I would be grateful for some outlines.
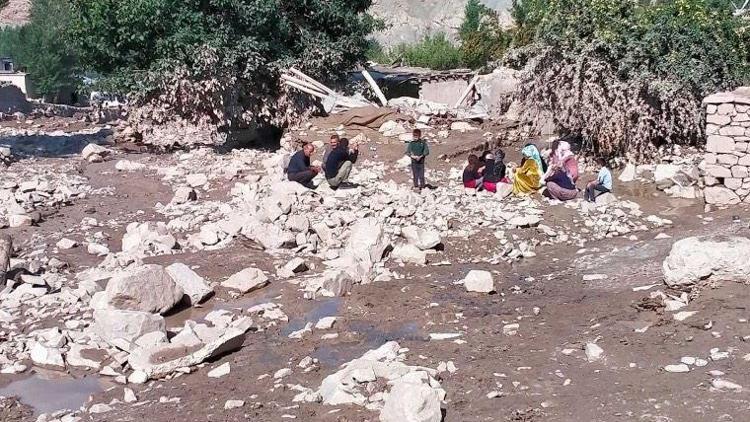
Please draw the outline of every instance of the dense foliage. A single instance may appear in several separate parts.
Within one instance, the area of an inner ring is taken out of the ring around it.
[[[207,119],[218,126],[250,124],[278,117],[275,101],[280,96],[277,80],[279,71],[293,65],[322,80],[345,76],[345,71],[361,60],[368,45],[366,37],[375,26],[375,21],[366,13],[370,0],[98,0],[71,0],[74,16],[71,34],[84,65],[104,76],[104,81],[112,88],[131,93],[136,103],[151,104],[166,111],[155,119],[167,119],[169,114],[177,114],[190,120]]]
[[[428,68],[438,70],[454,69],[462,66],[462,54],[460,49],[450,40],[446,34],[441,32],[433,35],[427,35],[418,42],[411,44],[402,43],[386,51],[376,43],[368,53],[368,59],[378,63],[389,64],[395,64]]]
[[[518,27],[514,41],[517,45],[531,43],[508,54],[507,60],[517,65],[528,64],[518,97],[531,115],[536,111],[552,112],[560,130],[582,135],[594,149],[602,153],[627,151],[637,155],[649,154],[658,145],[695,143],[703,138],[703,116],[701,102],[706,95],[747,83],[750,76],[750,22],[734,16],[730,2],[721,0],[661,0],[645,2],[634,0],[518,0],[513,11]]]
[[[46,99],[52,101],[69,101],[69,98],[58,98],[59,95],[72,92],[78,84],[75,77],[76,67],[76,61],[74,53],[66,39],[66,30],[70,17],[70,12],[67,1],[51,0],[34,0],[32,4],[30,24],[20,27],[8,27],[0,30],[0,56],[8,56],[13,58],[17,68],[21,68],[30,73],[35,92]]]

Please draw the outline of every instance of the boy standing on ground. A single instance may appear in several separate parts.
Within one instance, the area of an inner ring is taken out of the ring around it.
[[[422,138],[422,134],[420,129],[414,129],[413,132],[411,141],[407,144],[406,155],[411,158],[411,166],[414,188],[420,190],[425,187],[425,159],[429,154],[429,148],[426,140]]]

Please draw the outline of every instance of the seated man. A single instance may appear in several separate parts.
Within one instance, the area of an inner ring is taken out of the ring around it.
[[[313,144],[309,143],[304,145],[302,150],[296,152],[290,159],[287,169],[288,180],[297,182],[310,189],[315,189],[315,185],[311,182],[320,171],[319,167],[310,165],[310,158],[316,149]]]
[[[353,165],[356,161],[358,156],[358,146],[355,145],[350,152],[348,139],[342,138],[336,148],[331,151],[324,165],[325,176],[331,188],[335,190],[344,182],[347,180]]]
[[[334,134],[330,137],[328,145],[326,146],[322,160],[323,165],[325,166],[325,162],[326,163],[331,152],[332,151],[338,147],[340,142],[340,138],[338,134]]]

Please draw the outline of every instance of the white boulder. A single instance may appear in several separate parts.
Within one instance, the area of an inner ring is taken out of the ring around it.
[[[488,293],[495,291],[493,277],[489,271],[479,270],[471,270],[463,280],[464,285],[467,291],[471,292]]]
[[[239,291],[243,294],[245,294],[263,287],[269,283],[268,277],[259,269],[250,267],[243,270],[233,275],[220,284],[224,287]]]
[[[184,293],[164,268],[158,265],[150,264],[137,267],[116,275],[110,279],[105,290],[107,295],[108,303],[112,308],[123,310],[130,310],[163,314],[180,302]]]
[[[413,245],[417,247],[421,250],[425,250],[432,249],[439,245],[441,242],[440,234],[434,230],[426,230],[413,226],[409,226],[402,229],[401,234]]]
[[[211,294],[213,293],[213,289],[207,284],[205,280],[186,265],[182,263],[174,263],[165,268],[168,274],[190,299],[191,306],[201,302]]]
[[[710,277],[719,280],[746,282],[750,277],[750,239],[736,236],[710,236],[706,237],[691,237],[675,242],[663,265],[663,272],[666,283],[670,286],[692,284]]]

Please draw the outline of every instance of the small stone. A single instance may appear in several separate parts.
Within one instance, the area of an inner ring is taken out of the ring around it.
[[[593,343],[587,343],[584,348],[587,359],[590,363],[596,361],[600,359],[604,351],[601,347]]]
[[[324,317],[319,320],[318,321],[315,326],[315,329],[323,330],[327,330],[332,328],[335,323],[337,319],[335,316],[331,316],[327,317]]]
[[[224,287],[239,291],[244,294],[245,294],[263,287],[269,283],[268,278],[260,269],[250,267],[252,268],[247,268],[233,275],[220,284]]]
[[[664,367],[665,372],[676,373],[685,373],[690,371],[689,367],[685,364],[678,364],[674,365],[668,365]]]
[[[225,410],[229,410],[242,407],[245,405],[245,402],[241,400],[227,400],[225,403],[224,408]]]
[[[133,390],[129,388],[124,388],[124,402],[127,403],[133,403],[137,401],[137,398]]]
[[[74,248],[78,245],[76,241],[67,238],[63,238],[56,243],[57,248],[64,250],[68,250]]]
[[[275,378],[273,379],[281,379],[292,374],[292,370],[289,368],[282,368],[274,373],[273,377]]]
[[[227,362],[215,368],[207,373],[207,376],[211,378],[220,378],[224,376],[229,374],[231,369],[229,363]]]

